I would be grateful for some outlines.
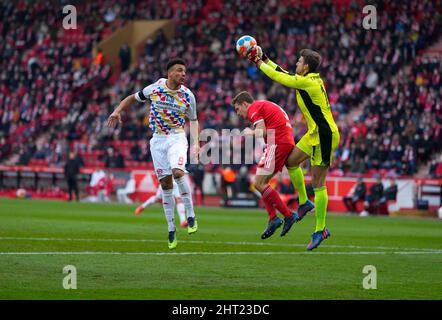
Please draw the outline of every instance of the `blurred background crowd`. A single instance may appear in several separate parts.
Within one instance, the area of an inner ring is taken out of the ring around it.
[[[436,43],[440,35],[442,4],[440,0],[374,1],[378,16],[376,31],[362,28],[361,7],[350,1],[293,1],[259,0],[251,2],[238,0],[200,0],[191,2],[176,0],[146,1],[106,0],[102,1],[70,1],[77,7],[79,32],[73,37],[66,36],[61,27],[63,0],[56,5],[49,1],[0,2],[0,32],[4,40],[0,44],[0,160],[4,164],[63,166],[71,149],[81,157],[84,166],[106,168],[149,168],[151,159],[149,145],[150,131],[145,124],[146,108],[139,104],[124,116],[125,125],[110,131],[105,125],[106,118],[124,97],[165,76],[165,65],[171,57],[183,57],[187,62],[188,78],[187,85],[196,95],[201,128],[222,129],[242,128],[247,124],[238,119],[230,103],[233,96],[241,90],[249,90],[258,99],[267,99],[279,104],[286,110],[293,123],[296,140],[304,134],[306,127],[296,103],[295,92],[273,82],[261,74],[254,65],[239,57],[234,49],[236,40],[243,34],[253,35],[270,58],[288,70],[294,71],[298,50],[308,47],[321,52],[323,60],[320,72],[325,82],[333,112],[341,132],[341,140],[332,169],[334,175],[368,174],[415,175],[421,168],[428,177],[442,175],[440,156],[442,127],[442,66],[440,58],[422,55],[423,50]],[[160,31],[139,50],[136,61],[132,61],[130,49],[126,44],[121,47],[118,68],[112,69],[106,56],[99,50],[94,55],[92,49],[97,43],[129,21],[137,19],[173,19],[176,25],[175,36],[170,40]],[[242,177],[248,170],[234,164],[228,167]],[[227,169],[212,165],[198,170],[205,171]]]

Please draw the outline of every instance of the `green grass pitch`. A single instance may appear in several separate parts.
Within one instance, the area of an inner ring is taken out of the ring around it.
[[[58,202],[52,201],[0,199],[0,299],[245,299],[442,299],[442,220],[377,217],[354,217],[329,214],[327,224],[332,234],[316,251],[307,252],[306,247],[314,227],[314,216],[308,216],[300,223],[295,225],[286,237],[279,237],[280,230],[267,240],[261,240],[260,235],[268,221],[264,210],[241,210],[217,208],[196,208],[199,230],[191,236],[183,228],[178,231],[178,248],[171,252],[167,247],[167,227],[161,206],[150,207],[138,217],[133,214],[134,206]],[[77,273],[77,290],[63,289],[63,268],[68,265],[75,266]],[[377,289],[365,290],[362,285],[364,277],[363,268],[368,264],[376,267]]]

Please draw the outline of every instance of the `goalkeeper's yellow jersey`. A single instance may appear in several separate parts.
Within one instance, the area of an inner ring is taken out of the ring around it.
[[[297,89],[296,96],[298,104],[306,120],[308,127],[307,135],[310,135],[310,142],[314,145],[319,144],[319,136],[328,135],[339,131],[332,114],[326,91],[325,90],[323,81],[318,73],[309,73],[304,76],[289,73],[270,60],[260,65],[260,70],[273,80],[278,82],[288,87]]]

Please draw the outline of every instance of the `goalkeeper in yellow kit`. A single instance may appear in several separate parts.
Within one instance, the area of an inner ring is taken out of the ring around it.
[[[273,80],[278,82],[287,87],[296,89],[296,96],[298,104],[308,125],[308,131],[295,146],[286,163],[292,181],[299,194],[299,204],[298,215],[300,220],[309,212],[316,211],[316,228],[307,249],[312,250],[319,246],[321,242],[330,236],[330,232],[325,226],[325,222],[328,200],[326,185],[326,176],[332,161],[333,154],[339,143],[339,131],[333,117],[324,84],[317,70],[321,62],[321,54],[309,49],[301,49],[299,59],[296,64],[296,74],[292,74],[283,69],[267,57],[259,46],[254,46],[247,55],[248,59],[254,62],[261,71]],[[302,170],[299,164],[310,158],[311,162],[312,182],[315,195],[314,206],[307,198]]]

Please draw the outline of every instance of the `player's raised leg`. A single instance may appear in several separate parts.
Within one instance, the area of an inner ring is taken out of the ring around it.
[[[328,198],[327,189],[325,183],[328,167],[313,166],[312,169],[312,182],[314,189],[315,196],[316,218],[316,224],[315,231],[312,235],[312,238],[308,245],[307,249],[312,250],[318,247],[323,240],[327,239],[330,235],[329,230],[325,228],[326,220],[326,215],[328,202]]]
[[[306,214],[313,212],[315,208],[313,203],[308,199],[304,179],[304,175],[300,166],[301,163],[310,158],[310,155],[299,148],[298,146],[302,145],[302,140],[295,146],[288,158],[286,164],[292,183],[298,193],[299,201],[299,205],[297,213],[300,221]]]
[[[182,170],[178,169],[173,169],[174,177],[179,189],[182,201],[183,201],[185,210],[187,214],[188,232],[189,234],[193,234],[198,230],[198,226],[195,215],[192,197],[191,191],[187,175]]]
[[[316,217],[316,225],[315,232],[322,231],[325,227],[326,214],[328,202],[328,198],[327,189],[325,185],[325,181],[328,170],[328,167],[312,167],[312,174],[313,186],[315,195]]]
[[[179,188],[174,179],[173,182],[173,195],[174,193],[176,207],[178,214],[180,222],[180,226],[183,228],[187,228],[188,225],[186,216],[185,207],[180,194]]]
[[[255,183],[255,187],[261,194],[263,202],[269,216],[269,220],[268,225],[262,234],[260,239],[266,239],[273,235],[276,230],[283,224],[283,220],[276,216],[276,210],[274,205],[275,197],[275,190],[271,188],[268,183],[274,174],[268,175],[261,175],[256,175]],[[276,192],[276,201],[280,206],[282,202],[282,210],[286,211],[284,207],[284,204]],[[279,197],[280,202],[277,201]],[[291,211],[287,208],[289,212]]]
[[[144,209],[152,205],[157,202],[162,200],[162,190],[160,184],[157,189],[157,193],[149,198],[139,206],[136,208],[135,213],[137,215],[141,214],[142,211],[144,211]]]
[[[174,179],[178,186],[178,189],[186,211],[187,215],[188,229],[188,233],[191,234],[195,233],[198,229],[198,225],[196,220],[191,190],[188,178],[186,174],[185,165],[187,161],[187,152],[188,146],[186,137],[183,133],[175,136],[170,141],[168,152],[168,158],[171,166]]]
[[[177,245],[176,232],[174,217],[175,199],[173,194],[172,175],[166,177],[161,180],[161,185],[163,189],[163,193],[162,202],[168,226],[168,233],[169,231],[168,239],[168,243],[169,249],[175,249]]]
[[[285,203],[281,199],[277,191],[272,188],[269,184],[269,182],[274,175],[275,174],[265,174],[265,171],[259,169],[258,167],[257,174],[255,180],[255,188],[260,192],[267,211],[269,215],[269,222],[267,227],[261,236],[262,239],[266,239],[272,235],[283,223],[283,220],[277,217],[274,209],[278,210],[278,211],[284,215],[284,227],[281,236],[284,236],[290,229],[294,222],[296,222],[297,214],[292,213]]]
[[[176,234],[176,230],[174,218],[175,198],[174,199],[173,191],[172,176],[170,175],[160,180],[161,185],[163,190],[163,194],[162,201],[165,214],[168,226],[169,238],[168,244],[170,249],[176,248],[177,244]]]
[[[150,148],[156,174],[161,186],[162,192],[162,203],[168,227],[168,243],[169,249],[173,249],[177,247],[176,230],[174,219],[174,215],[175,201],[173,191],[173,182],[172,171],[170,167],[167,155],[168,151],[167,139],[167,135],[163,136],[154,136],[151,140]]]
[[[182,201],[181,197],[175,197],[175,201],[178,214],[180,222],[180,227],[183,228],[187,228],[188,224],[186,216],[184,203]]]
[[[332,162],[332,157],[334,152],[339,144],[340,138],[339,132],[334,132],[328,137],[325,136],[320,138],[320,144],[315,146],[315,151],[311,158],[312,170],[311,168],[312,176],[312,183],[315,195],[316,219],[316,223],[315,232],[313,233],[312,238],[307,248],[308,250],[312,250],[318,247],[322,241],[331,236],[330,231],[325,227],[326,223],[326,216],[328,201],[328,197],[326,185],[326,177],[330,166]]]

